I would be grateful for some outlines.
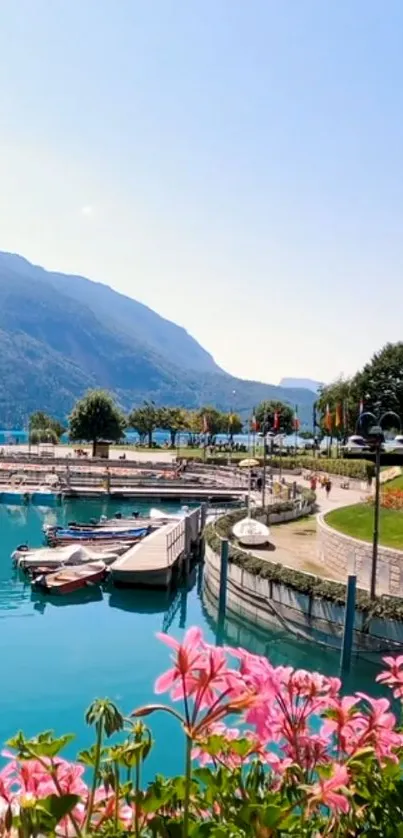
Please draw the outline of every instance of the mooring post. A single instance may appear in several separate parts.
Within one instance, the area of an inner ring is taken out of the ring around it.
[[[347,590],[345,610],[345,615],[342,642],[341,659],[340,664],[341,672],[348,672],[350,669],[353,640],[353,636],[355,616],[356,588],[356,583],[357,579],[356,575],[349,575],[347,582]]]
[[[221,619],[225,616],[226,606],[227,583],[228,563],[228,539],[223,538],[221,541],[220,574],[219,600],[218,615],[219,619]]]

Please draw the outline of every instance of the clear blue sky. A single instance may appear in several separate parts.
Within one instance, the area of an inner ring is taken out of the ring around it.
[[[276,383],[282,375],[309,376],[327,381],[341,372],[352,372],[386,341],[403,339],[403,3],[399,0],[177,0],[12,0],[2,4],[0,34],[0,249],[15,251],[46,267],[88,275],[142,301],[186,327],[230,373]]]

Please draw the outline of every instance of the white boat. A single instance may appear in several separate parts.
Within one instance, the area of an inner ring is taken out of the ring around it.
[[[262,546],[268,542],[270,534],[269,528],[264,524],[250,517],[246,517],[234,525],[232,529],[233,534],[242,545],[249,546]]]
[[[58,566],[85,564],[94,561],[101,561],[108,565],[113,563],[118,557],[119,553],[116,552],[98,551],[91,550],[84,546],[72,544],[61,547],[28,549],[23,546],[16,549],[12,555],[12,559],[19,567],[24,568],[47,566],[60,567]]]

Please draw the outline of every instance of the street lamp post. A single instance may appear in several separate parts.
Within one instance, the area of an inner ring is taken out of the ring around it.
[[[398,414],[393,411],[387,411],[381,415],[377,416],[370,412],[366,411],[360,414],[356,427],[357,432],[364,436],[369,444],[371,450],[375,452],[375,486],[374,509],[373,542],[372,540],[372,560],[370,590],[370,598],[374,599],[376,595],[376,578],[378,557],[379,535],[380,497],[380,473],[382,445],[384,441],[384,434],[383,425],[384,421],[387,416],[392,416],[398,421],[399,430],[401,423]],[[363,432],[362,426],[365,419],[369,426],[367,430]]]

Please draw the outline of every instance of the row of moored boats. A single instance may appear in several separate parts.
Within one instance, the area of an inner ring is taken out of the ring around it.
[[[12,555],[13,562],[30,577],[32,586],[36,589],[59,595],[69,594],[77,590],[102,584],[108,576],[110,566],[127,551],[170,519],[178,516],[171,516],[152,510],[148,518],[142,519],[135,513],[129,517],[117,516],[110,519],[103,517],[98,521],[91,520],[87,523],[70,522],[67,526],[44,526],[44,533],[47,547],[30,549],[28,544],[20,544]]]

